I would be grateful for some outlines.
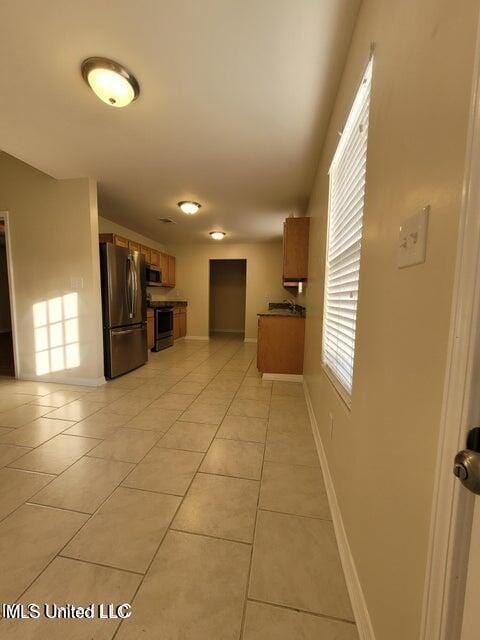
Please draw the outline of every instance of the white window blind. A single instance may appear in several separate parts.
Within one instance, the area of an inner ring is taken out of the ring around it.
[[[370,93],[372,72],[372,60],[370,60],[354,101],[329,171],[329,200],[323,333],[323,364],[349,398],[352,390],[354,360],[357,307],[364,201]]]

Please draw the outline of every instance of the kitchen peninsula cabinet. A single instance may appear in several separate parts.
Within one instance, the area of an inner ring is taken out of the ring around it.
[[[299,375],[303,374],[305,318],[297,314],[267,312],[258,316],[258,331],[257,364],[258,370],[263,373]]]

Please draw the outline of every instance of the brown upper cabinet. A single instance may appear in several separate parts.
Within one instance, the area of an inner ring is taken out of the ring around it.
[[[142,245],[137,242],[116,234],[110,233],[101,233],[99,236],[100,242],[107,242],[127,248],[133,251],[140,251],[145,257],[146,264],[152,265],[160,268],[162,277],[161,284],[166,287],[174,287],[176,284],[176,258],[152,248]]]
[[[161,253],[160,254],[160,259],[161,281],[163,285],[168,286],[169,282],[168,256],[167,254]]]
[[[140,245],[140,251],[143,256],[144,254],[146,264],[151,264],[151,250],[150,248],[143,245]]]
[[[176,260],[175,257],[164,253],[160,252],[159,256],[161,275],[161,281],[163,286],[174,287],[176,283],[175,272],[175,264]]]
[[[110,233],[101,233],[100,236],[100,242],[107,242],[112,243],[118,246],[123,246],[121,247],[129,248],[129,240],[122,236],[116,234]]]
[[[304,281],[308,278],[308,257],[309,227],[310,217],[290,217],[285,220],[284,225],[283,248],[283,278],[285,286],[295,286],[296,283]]]
[[[174,256],[168,255],[168,282],[169,286],[175,286],[176,280],[176,261]]]

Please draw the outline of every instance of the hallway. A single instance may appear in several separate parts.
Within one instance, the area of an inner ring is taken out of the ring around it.
[[[152,638],[206,640],[266,639],[351,640],[358,638],[345,585],[301,384],[262,381],[255,367],[255,346],[234,338],[214,338],[210,342],[180,341],[171,349],[151,355],[148,365],[97,389],[0,379],[0,508],[1,562],[0,595],[3,602],[55,602],[132,604],[132,617],[119,625],[119,620],[13,620],[0,623],[1,638]]]
[[[12,332],[0,332],[0,376],[14,376],[15,374],[13,352],[13,347]]]

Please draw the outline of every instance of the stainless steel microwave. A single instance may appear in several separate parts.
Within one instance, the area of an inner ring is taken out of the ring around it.
[[[161,270],[158,268],[147,264],[146,269],[146,286],[161,286],[161,280],[162,282],[161,274]]]

